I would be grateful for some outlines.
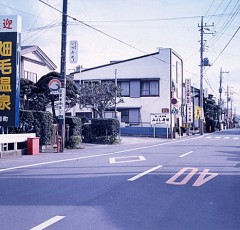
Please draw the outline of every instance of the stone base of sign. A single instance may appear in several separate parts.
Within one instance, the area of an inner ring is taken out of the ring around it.
[[[26,149],[22,149],[18,150],[14,150],[2,151],[0,153],[0,159],[4,158],[15,157],[21,156],[26,154]]]

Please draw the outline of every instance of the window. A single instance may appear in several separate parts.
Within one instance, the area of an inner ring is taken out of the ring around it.
[[[35,83],[37,82],[37,74],[32,72],[26,71],[24,71],[24,78],[29,80]]]
[[[141,81],[140,90],[141,88],[141,96],[159,96],[159,81]]]
[[[130,85],[129,81],[121,81],[117,83],[119,84],[118,85],[121,89],[121,95],[124,96],[130,96]]]
[[[123,110],[119,111],[121,112],[121,121],[127,123],[129,123],[129,110],[127,109],[128,110]]]

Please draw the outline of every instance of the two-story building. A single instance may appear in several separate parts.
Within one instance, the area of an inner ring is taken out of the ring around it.
[[[111,62],[108,64],[91,68],[80,70],[71,74],[75,82],[81,84],[85,82],[91,82],[111,80],[116,82],[121,88],[124,102],[117,105],[117,110],[120,114],[121,119],[121,123],[127,126],[150,127],[168,127],[172,130],[174,126],[181,126],[182,124],[181,108],[182,102],[183,63],[182,59],[172,48],[161,48],[157,52],[125,60]],[[92,118],[92,111],[88,109],[82,109],[78,106],[71,109],[71,115]],[[109,117],[109,111],[105,113]],[[115,111],[113,107],[111,111]]]

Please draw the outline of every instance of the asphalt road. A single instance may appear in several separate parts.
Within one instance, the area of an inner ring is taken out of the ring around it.
[[[233,129],[202,136],[193,136],[185,138],[172,140],[148,138],[124,138],[121,144],[109,146],[83,144],[81,149],[69,151],[62,153],[42,153],[36,156],[24,156],[10,159],[0,160],[0,207],[1,225],[0,229],[5,230],[38,230],[42,229],[61,230],[116,230],[218,230],[234,230],[240,229],[240,198],[239,194],[240,184],[240,130]]]

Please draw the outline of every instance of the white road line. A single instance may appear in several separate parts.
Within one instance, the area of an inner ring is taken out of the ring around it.
[[[207,136],[206,139],[208,139],[213,138],[211,136]]]
[[[179,156],[180,157],[185,157],[185,156],[190,154],[194,152],[192,151],[190,151],[186,153]]]
[[[11,170],[27,168],[32,167],[44,165],[59,163],[72,161],[86,159],[98,157],[105,156],[113,155],[115,154],[128,152],[140,150],[150,148],[156,147],[164,145],[170,145],[173,143],[177,143],[187,141],[190,139],[183,139],[181,140],[173,141],[161,143],[153,145],[141,147],[130,149],[113,152],[109,153],[94,155],[79,157],[67,159],[54,161],[45,162],[33,164],[26,165],[13,167],[0,169],[0,172],[11,171]],[[199,137],[191,138],[191,140],[194,139],[202,138],[202,136],[197,136]]]
[[[230,137],[224,137],[224,139],[230,139]]]
[[[235,141],[236,140],[240,139],[238,137],[234,137]]]
[[[159,165],[155,167],[145,171],[127,180],[130,181],[134,181],[142,177],[147,174],[149,174],[149,173],[158,169],[162,167],[164,165]]]
[[[219,139],[222,138],[218,136],[214,138]]]
[[[56,216],[52,218],[33,228],[29,230],[42,230],[59,221],[64,218],[66,217],[64,216]]]
[[[134,162],[147,160],[142,156],[127,156],[125,157],[120,157],[110,158],[109,161],[110,164],[114,164],[125,163]],[[125,160],[128,159],[130,160]]]

